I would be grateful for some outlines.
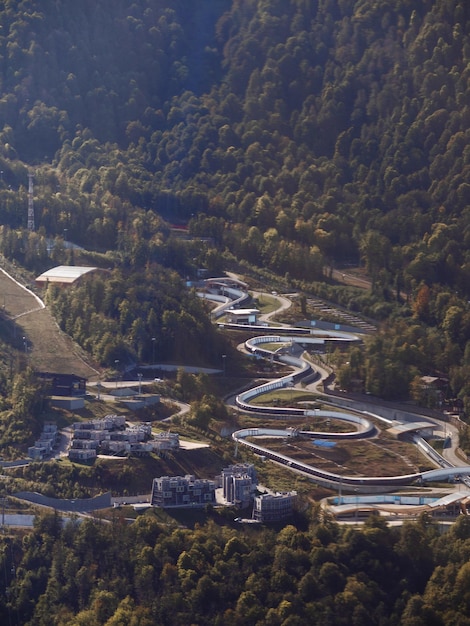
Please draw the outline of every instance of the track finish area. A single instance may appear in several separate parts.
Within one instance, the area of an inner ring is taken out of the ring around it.
[[[297,357],[280,350],[275,352],[263,348],[263,344],[274,343],[305,346],[357,342],[361,340],[360,333],[287,327],[270,328],[250,325],[250,330],[264,333],[246,341],[244,345],[245,350],[256,357],[279,362],[292,368],[293,373],[263,384],[237,395],[235,402],[239,409],[252,414],[282,417],[323,417],[343,421],[355,426],[355,431],[330,433],[287,429],[247,428],[234,432],[232,436],[236,443],[249,447],[253,452],[312,478],[318,483],[331,488],[338,488],[358,492],[368,492],[430,482],[451,480],[458,476],[470,476],[470,466],[454,467],[417,434],[413,436],[414,441],[440,468],[404,475],[367,477],[342,475],[326,471],[298,461],[286,455],[275,452],[257,443],[256,438],[290,438],[300,435],[314,439],[327,439],[341,441],[371,437],[378,431],[365,413],[282,407],[273,408],[252,403],[254,399],[272,390],[292,387],[301,382],[321,381],[321,373],[308,361],[301,356]],[[244,284],[230,278],[218,278],[210,281],[210,290],[200,296],[219,302],[212,314],[213,320],[221,317],[229,309],[247,302],[250,297]],[[247,330],[247,325],[221,324],[222,328]],[[266,334],[267,330],[278,332]],[[429,421],[429,428],[434,424]]]

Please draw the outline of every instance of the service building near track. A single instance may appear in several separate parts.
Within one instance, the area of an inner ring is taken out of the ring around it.
[[[235,309],[226,311],[226,317],[228,322],[237,324],[254,325],[258,324],[258,316],[260,312],[258,309],[252,308],[245,308],[241,309]]]
[[[44,372],[38,372],[36,375],[45,382],[47,394],[51,396],[72,397],[84,397],[86,394],[86,385],[87,379],[84,377],[66,373]]]
[[[363,521],[372,515],[377,514],[388,522],[401,522],[406,519],[410,520],[416,519],[424,513],[439,521],[454,521],[459,515],[469,515],[470,501],[470,492],[465,488],[463,491],[457,491],[441,496],[429,494],[407,494],[399,493],[368,495],[338,496],[325,499],[322,503],[323,509],[338,521]]]

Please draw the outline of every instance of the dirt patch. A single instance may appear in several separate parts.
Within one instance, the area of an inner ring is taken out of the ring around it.
[[[343,442],[337,442],[334,447],[328,448],[313,444],[312,440],[299,438],[287,440],[280,438],[268,438],[264,439],[256,438],[256,442],[273,451],[278,452],[305,464],[333,473],[372,477],[402,475],[433,468],[417,451],[415,446],[394,440],[354,440]]]

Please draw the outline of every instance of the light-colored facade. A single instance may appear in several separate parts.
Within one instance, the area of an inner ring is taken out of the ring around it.
[[[234,474],[224,476],[223,489],[223,494],[226,501],[241,508],[245,508],[249,506],[252,500],[253,489],[253,485],[251,477],[244,475],[232,475]]]
[[[221,478],[224,499],[229,503],[244,508],[250,505],[257,482],[255,469],[252,464],[242,464],[232,465],[222,470]]]
[[[91,420],[87,422],[77,422],[72,425],[74,431],[83,430],[112,430],[117,429],[124,428],[126,424],[125,416],[113,415],[108,415],[101,419]]]
[[[66,266],[62,265],[51,268],[36,278],[35,282],[37,286],[44,287],[52,283],[64,286],[73,284],[84,277],[91,274],[108,272],[108,270],[95,267],[81,266]]]
[[[82,462],[91,461],[96,459],[97,454],[95,449],[82,449],[70,448],[68,456],[71,461],[77,461]]]
[[[292,516],[294,507],[297,497],[297,491],[272,494],[265,494],[255,497],[253,512],[253,519],[263,523],[282,521],[288,519]]]
[[[28,453],[29,457],[35,460],[42,460],[52,453],[54,445],[57,443],[58,433],[57,425],[54,423],[46,422],[39,437],[35,442],[34,446],[28,447]]]
[[[228,322],[237,324],[256,325],[258,322],[258,316],[260,312],[258,309],[236,309],[232,310],[228,310],[226,313]]]
[[[180,447],[179,434],[170,432],[162,432],[155,434],[152,442],[155,451],[158,452],[169,450],[178,450]]]
[[[73,423],[73,436],[71,449],[80,449],[101,448],[105,453],[114,454],[130,454],[138,456],[150,455],[153,451],[158,452],[164,450],[179,450],[179,435],[175,433],[160,433],[156,435],[155,440],[151,439],[152,435],[151,425],[146,423],[134,425],[126,428],[125,416],[109,415],[101,419],[84,422]],[[95,442],[93,446],[81,445],[86,442]],[[73,452],[71,457],[77,457],[77,453]]]
[[[197,479],[192,475],[170,477],[166,476],[153,479],[151,502],[152,506],[167,507],[202,506],[206,504],[211,504],[215,502],[215,493],[216,485],[214,481],[205,479]]]

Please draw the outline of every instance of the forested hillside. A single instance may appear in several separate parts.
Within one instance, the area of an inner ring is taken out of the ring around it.
[[[225,348],[218,337],[202,302],[188,291],[175,272],[153,265],[145,271],[129,275],[116,271],[113,275],[99,278],[73,290],[72,295],[59,288],[52,289],[48,295],[53,313],[61,326],[82,345],[98,362],[113,364],[116,358],[125,364],[129,350],[137,362],[155,362],[156,355],[159,362],[175,359],[181,363],[220,362],[220,356]]]
[[[34,531],[22,540],[1,538],[2,586],[0,590],[0,615],[2,623],[26,626],[122,626],[179,626],[186,624],[233,626],[303,626],[310,623],[328,626],[432,626],[468,623],[468,551],[470,544],[468,519],[464,516],[442,537],[426,516],[417,523],[405,522],[404,528],[388,528],[378,516],[370,519],[362,530],[339,526],[329,521],[316,519],[303,531],[290,525],[278,532],[263,528],[241,529],[210,522],[193,530],[159,525],[153,515],[142,516],[129,527],[116,518],[109,524],[89,519],[69,523],[62,530],[58,518],[49,514],[37,520]]]
[[[77,3],[25,1],[7,3],[1,8],[0,67],[0,218],[3,224],[0,251],[38,270],[49,263],[45,238],[66,236],[89,249],[109,254],[105,261],[134,270],[157,261],[189,276],[200,265],[219,271],[235,260],[270,269],[293,287],[318,290],[327,266],[348,262],[364,264],[373,283],[368,296],[349,292],[341,294],[342,304],[388,322],[390,329],[371,346],[352,377],[363,377],[367,388],[382,396],[406,397],[419,374],[438,372],[450,377],[449,393],[467,400],[470,324],[469,210],[469,4],[463,0],[402,0],[377,2],[370,0],[242,0],[195,3],[110,0]],[[188,222],[192,235],[211,239],[187,251],[176,246],[159,216],[170,222]],[[35,201],[38,232],[33,235],[9,231],[25,225],[27,168],[35,171]]]
[[[344,355],[337,376],[343,389],[352,380],[363,381],[365,391],[389,399],[410,399],[432,406],[438,398],[424,394],[420,376],[433,373],[448,379],[447,396],[461,400],[467,419],[470,411],[470,2],[464,0],[7,0],[0,4],[0,251],[15,270],[36,274],[59,263],[95,265],[108,272],[66,291],[49,287],[46,298],[62,329],[80,343],[100,367],[165,361],[207,364],[238,369],[234,348],[209,320],[209,311],[186,283],[202,267],[215,276],[226,270],[251,272],[301,294],[299,311],[313,293],[375,319],[380,331]],[[4,533],[0,539],[0,620],[2,624],[77,626],[219,624],[224,626],[379,625],[421,626],[470,623],[469,581],[470,527],[465,514],[443,535],[425,514],[418,522],[392,528],[373,515],[361,529],[337,525],[313,502],[282,530],[233,523],[232,512],[206,509],[207,522],[192,529],[171,522],[159,523],[151,510],[131,524],[114,508],[109,519],[73,519],[63,527],[55,515],[38,516],[33,531]],[[41,431],[45,394],[28,366],[27,342],[12,338],[12,320],[0,319],[0,442],[4,458]],[[192,423],[200,429],[225,409],[201,376],[197,396],[180,371],[176,384],[184,400],[193,401]],[[347,265],[361,266],[372,286],[363,292],[334,283],[331,269]],[[35,231],[27,230],[28,173],[34,173]],[[31,474],[50,477],[48,467],[31,465]],[[459,439],[468,447],[470,428]],[[9,494],[11,478],[1,488]]]

